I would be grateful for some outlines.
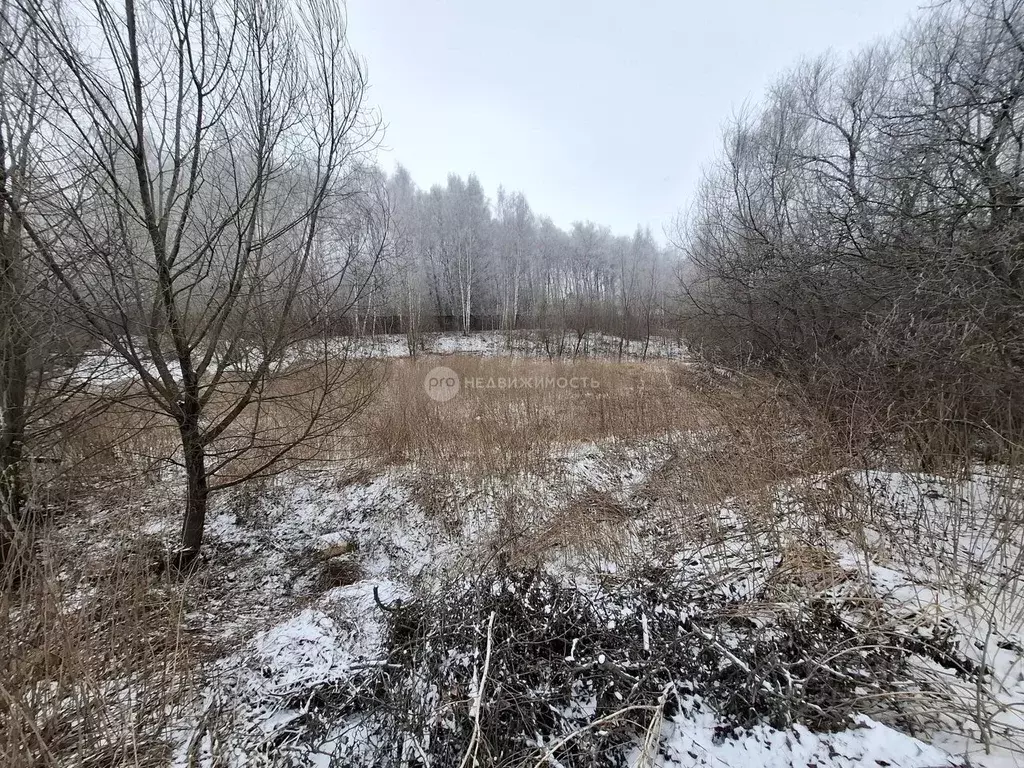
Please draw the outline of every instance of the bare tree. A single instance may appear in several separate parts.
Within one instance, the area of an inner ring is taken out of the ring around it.
[[[0,4],[0,194],[0,349],[0,532],[0,545],[6,550],[11,533],[20,519],[23,500],[22,464],[26,433],[30,345],[31,341],[30,320],[28,307],[29,279],[24,232],[18,209],[25,199],[30,171],[30,137],[37,119],[38,94],[31,89],[25,90],[26,81],[20,77],[14,59],[22,53],[22,46],[32,46],[34,39],[25,36],[24,19],[6,0]],[[5,559],[0,552],[0,563]]]
[[[53,287],[47,279],[45,265],[26,232],[22,211],[35,194],[46,169],[40,168],[36,150],[45,108],[44,91],[60,85],[50,81],[52,62],[24,12],[8,0],[0,1],[0,562],[13,534],[26,522],[25,508],[30,465],[45,459],[49,463],[54,442],[71,422],[79,423],[67,407],[68,399],[85,384],[68,372],[72,342],[55,311]]]
[[[330,360],[326,334],[360,298],[385,246],[387,209],[367,162],[380,122],[365,106],[365,70],[348,46],[343,12],[328,0],[199,1],[114,4],[96,0],[88,7],[51,5],[44,0],[20,0],[38,35],[59,59],[67,86],[49,93],[51,115],[41,156],[50,171],[48,189],[23,205],[9,195],[27,234],[68,297],[68,315],[134,374],[137,383],[116,393],[172,422],[177,429],[187,489],[178,562],[186,565],[200,552],[209,493],[278,467],[313,438],[335,428],[358,402],[337,396],[354,374],[341,360]]]
[[[687,255],[684,279],[692,339],[712,352],[794,371],[833,398],[844,391],[879,404],[881,413],[917,413],[923,401],[941,403],[941,420],[961,431],[1012,433],[1021,423],[1019,382],[1024,368],[1024,252],[1021,247],[1024,200],[1024,4],[1018,0],[969,0],[942,4],[926,12],[897,42],[869,47],[843,63],[828,57],[798,67],[771,90],[760,109],[742,116],[727,130],[724,155],[709,173],[677,238]]]
[[[392,249],[394,253],[395,279],[391,282],[396,291],[393,303],[401,320],[401,326],[406,338],[406,347],[409,355],[415,357],[421,344],[421,337],[425,279],[422,257],[422,226],[418,192],[407,170],[400,165],[389,181],[389,200],[393,213],[394,234],[392,238]]]

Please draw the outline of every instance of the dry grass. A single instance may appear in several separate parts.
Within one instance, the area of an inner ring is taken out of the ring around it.
[[[241,411],[228,429],[207,447],[207,466],[220,482],[233,482],[250,477],[262,477],[304,466],[320,468],[352,461],[360,447],[351,440],[350,421],[375,395],[382,379],[378,364],[372,360],[351,360],[344,362],[297,364],[266,380],[251,405]],[[65,406],[74,415],[53,450],[61,459],[65,474],[73,468],[77,475],[108,480],[152,478],[172,463],[181,464],[181,439],[176,423],[153,401],[138,382],[107,393],[83,392]],[[244,389],[244,382],[221,382],[208,403],[203,423],[215,424],[236,405]]]
[[[283,468],[337,466],[340,476],[409,464],[419,471],[418,497],[424,507],[455,530],[465,522],[465,512],[451,488],[474,484],[488,496],[500,523],[493,549],[508,557],[533,559],[552,549],[593,553],[595,557],[623,558],[636,513],[604,490],[584,486],[569,488],[563,504],[537,511],[522,493],[524,478],[552,476],[562,470],[552,455],[582,443],[600,443],[607,450],[656,440],[672,454],[640,491],[645,508],[673,518],[667,522],[693,544],[724,539],[713,513],[724,500],[740,498],[762,541],[781,542],[773,504],[779,482],[834,470],[844,459],[822,422],[780,382],[725,373],[667,361],[617,363],[586,358],[576,362],[457,355],[388,360],[354,369],[356,373],[344,379],[323,378],[312,368],[274,384],[273,397],[264,405],[260,416],[264,437],[221,475],[241,475],[261,461],[275,445],[307,438]],[[67,450],[86,477],[104,476],[107,489],[119,487],[113,481],[157,476],[178,450],[178,435],[165,416],[138,409],[136,401],[107,407],[69,441]],[[429,398],[424,385],[430,371],[441,364],[454,370],[464,385],[458,395],[445,403]],[[807,488],[805,501],[831,516],[843,505]],[[311,407],[319,403],[326,421],[312,435],[302,433]],[[251,432],[248,413],[240,419],[239,434]],[[350,421],[347,416],[355,404],[366,406]],[[345,385],[325,392],[325,380]],[[558,386],[559,382],[586,382],[580,386]]]
[[[714,419],[690,394],[689,371],[682,366],[665,363],[623,363],[589,360],[572,363],[516,359],[449,356],[390,361],[385,370],[385,383],[360,421],[360,431],[371,454],[388,463],[416,462],[433,468],[457,463],[469,469],[490,472],[524,471],[545,459],[555,446],[617,437],[634,438],[709,427]],[[429,372],[439,364],[453,369],[462,381],[494,381],[492,388],[462,387],[458,395],[446,403],[429,399],[423,384]],[[570,380],[574,378],[597,382],[597,387],[549,386],[502,388],[498,380]]]
[[[588,488],[568,501],[564,508],[552,510],[550,515],[542,517],[536,525],[524,524],[512,526],[508,520],[503,520],[496,546],[510,565],[517,567],[531,567],[548,559],[554,552],[578,562],[590,562],[591,570],[598,571],[602,562],[626,563],[631,558],[630,545],[636,530],[635,510],[629,509],[608,493]]]
[[[679,363],[660,361],[620,363],[586,358],[577,362],[457,355],[360,363],[342,379],[311,368],[272,384],[260,411],[245,412],[228,435],[225,453],[246,449],[223,473],[226,478],[244,475],[281,446],[300,443],[283,466],[346,464],[364,458],[374,467],[412,463],[432,471],[455,469],[472,475],[507,476],[541,467],[558,447],[614,439],[634,440],[655,437],[704,436],[699,461],[719,467],[725,484],[718,490],[736,493],[736,482],[759,486],[783,476],[808,473],[806,450],[795,442],[820,430],[777,381],[716,374]],[[166,415],[142,408],[136,392],[134,398],[107,406],[65,442],[63,457],[93,476],[113,466],[119,475],[153,473],[180,451],[176,428]],[[491,382],[491,387],[462,387],[459,395],[445,403],[430,399],[423,385],[429,372],[439,364],[454,369],[461,381]],[[597,385],[502,388],[500,381],[584,381]]]
[[[845,477],[835,471],[864,459],[784,383],[660,361],[626,363],[447,356],[385,361],[328,392],[314,378],[278,383],[260,418],[268,440],[255,443],[232,471],[243,473],[277,444],[298,438],[319,402],[325,421],[292,457],[294,467],[342,463],[347,474],[409,464],[418,471],[420,503],[457,529],[466,522],[455,487],[484,489],[497,523],[494,553],[514,565],[545,560],[553,551],[623,564],[637,554],[631,547],[646,534],[647,558],[690,551],[736,563],[736,553],[774,562],[763,601],[794,601],[823,594],[847,578],[826,545],[825,533],[845,533],[860,541],[864,527],[877,523],[869,503],[846,481],[808,482],[806,478]],[[8,567],[0,600],[0,764],[14,768],[159,765],[167,758],[168,727],[196,687],[192,678],[198,650],[181,629],[188,585],[167,585],[149,571],[150,558],[127,521],[103,532],[101,542],[68,539],[66,529],[45,526],[24,548],[29,557],[18,574]],[[66,456],[82,477],[118,480],[106,501],[125,508],[124,489],[166,466],[177,450],[177,434],[166,418],[122,404],[100,411],[66,443]],[[656,441],[667,457],[629,497],[585,484],[570,488],[550,509],[533,509],[523,493],[523,478],[548,478],[561,470],[552,455],[581,443],[597,443],[610,450]],[[494,387],[466,387],[448,403],[431,400],[423,384],[429,372],[439,364],[453,369],[462,380],[494,380]],[[1020,533],[1019,505],[979,525],[1010,544]],[[888,538],[897,558],[914,559],[922,533],[908,529]],[[573,378],[597,382],[597,386],[500,387],[498,379],[544,381]],[[360,577],[348,560],[338,562],[325,587]],[[787,487],[798,517],[779,507],[779,487]],[[735,511],[740,523],[719,515],[725,503]],[[239,424],[240,436],[253,430],[247,413]],[[354,403],[366,406],[352,421],[346,418]],[[962,515],[978,515],[976,505],[964,502]],[[709,567],[707,579],[729,578]],[[1019,573],[1021,563],[1013,561],[1004,570]],[[974,530],[953,520],[954,530]],[[757,599],[746,610],[760,611]]]
[[[712,371],[690,365],[661,361],[624,363],[596,360],[570,362],[450,356],[389,361],[381,389],[357,423],[358,438],[376,466],[413,465],[419,474],[419,502],[455,530],[466,521],[465,495],[485,495],[498,523],[491,549],[500,562],[532,563],[554,554],[577,560],[625,562],[654,554],[632,552],[641,527],[656,524],[671,532],[664,547],[726,541],[728,535],[717,524],[717,511],[726,499],[743,499],[753,547],[774,546],[784,539],[774,507],[778,483],[836,469],[844,460],[824,425],[779,382]],[[561,486],[564,496],[541,510],[528,492],[537,480],[557,482],[564,467],[556,458],[560,452],[582,444],[597,443],[604,456],[629,464],[629,448],[655,443],[667,456],[641,488],[632,490],[628,505],[620,494],[582,484]],[[423,382],[438,364],[453,369],[463,384],[458,395],[445,403],[429,398]],[[574,379],[598,382],[596,387],[509,387],[500,381]],[[831,515],[832,503],[817,490],[805,489],[806,500]],[[466,386],[466,382],[494,382],[490,387]],[[453,489],[476,488],[460,497]]]
[[[7,768],[107,768],[118,766],[142,768],[167,764],[171,736],[169,729],[189,703],[196,646],[182,626],[188,583],[169,584],[153,572],[157,554],[145,539],[132,536],[127,508],[116,530],[94,531],[96,540],[82,540],[83,531],[72,532],[54,523],[40,524],[31,536],[21,534],[16,541],[18,556],[9,558],[0,569],[0,763]]]

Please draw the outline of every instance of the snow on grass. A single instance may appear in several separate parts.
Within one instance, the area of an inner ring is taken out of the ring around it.
[[[647,764],[655,768],[688,768],[700,766],[719,768],[788,768],[792,766],[815,766],[819,768],[852,768],[886,766],[905,768],[934,768],[960,764],[943,751],[878,723],[865,716],[858,717],[855,727],[834,733],[813,733],[799,724],[786,731],[760,726],[724,739],[714,713],[694,698],[682,703],[681,710],[662,726],[659,753]],[[641,752],[638,748],[630,758],[630,765],[640,764]]]
[[[89,352],[81,358],[71,373],[71,380],[76,383],[85,384],[95,389],[108,389],[122,387],[140,378],[139,371],[111,349]],[[147,373],[160,381],[161,375],[155,363],[143,360],[142,363]],[[169,374],[176,380],[181,380],[180,367],[176,362],[170,361],[167,366]]]
[[[1024,766],[1024,622],[1024,559],[1024,497],[1020,496],[1021,480],[1006,470],[977,467],[965,478],[948,478],[920,473],[881,472],[853,473],[851,478],[868,497],[872,519],[868,529],[868,552],[837,546],[841,567],[864,574],[871,587],[908,634],[941,631],[951,634],[964,665],[978,671],[973,675],[959,674],[931,658],[915,658],[921,683],[952,702],[928,714],[927,723],[932,741],[955,753],[966,754],[976,766]]]
[[[646,559],[745,607],[747,620],[770,626],[773,612],[799,609],[799,590],[814,591],[798,580],[781,593],[776,586],[793,546],[814,549],[839,576],[814,587],[818,597],[864,603],[871,594],[889,622],[906,635],[947,632],[960,657],[986,674],[958,674],[929,657],[912,656],[922,689],[910,693],[926,708],[911,718],[924,726],[916,740],[862,714],[851,729],[818,735],[799,725],[781,731],[762,726],[724,738],[714,712],[689,704],[663,723],[655,765],[670,768],[695,765],[938,766],[956,764],[965,753],[973,765],[999,768],[1019,765],[1016,749],[1024,742],[1024,630],[1017,593],[1021,547],[1019,486],[1003,473],[980,469],[964,481],[900,472],[845,473],[796,481],[776,490],[771,529],[759,530],[740,499],[727,500],[698,520],[681,518],[680,499],[661,499],[654,510],[644,495],[648,484],[687,439],[677,435],[658,440],[615,440],[554,447],[547,463],[511,477],[483,476],[451,466],[440,481],[414,466],[391,468],[367,480],[343,485],[330,476],[283,478],[252,500],[239,493],[218,499],[209,529],[213,560],[229,562],[236,594],[204,605],[209,623],[218,615],[251,612],[226,635],[250,640],[222,660],[207,695],[209,702],[232,702],[238,722],[227,729],[239,751],[223,764],[241,766],[260,749],[297,750],[307,765],[328,765],[332,758],[367,765],[371,724],[355,719],[316,725],[307,703],[346,689],[381,656],[382,613],[372,589],[385,605],[446,583],[452,574],[486,567],[513,506],[522,526],[510,529],[515,546],[532,545],[537,564],[567,584],[586,590],[598,579]],[[318,552],[353,543],[360,574],[356,583],[325,590],[318,582]],[[623,535],[625,548],[588,558],[578,556],[567,533],[574,519],[606,538],[605,530]],[[835,530],[823,528],[822,510],[809,508],[807,493],[835,487],[849,489],[852,496],[826,502],[840,526]],[[623,518],[604,530],[597,519],[599,501],[606,498],[623,509]],[[193,726],[183,744],[193,744],[213,765],[213,740]],[[867,524],[856,536],[847,517],[856,506]],[[592,701],[568,702],[573,711],[586,711]],[[848,615],[851,624],[868,619],[856,611]]]
[[[414,474],[402,468],[390,470],[369,481],[343,484],[327,473],[306,476],[283,475],[272,482],[249,491],[243,489],[214,498],[207,527],[209,562],[205,569],[208,585],[204,598],[190,615],[190,621],[226,642],[237,642],[283,617],[296,606],[330,588],[325,558],[329,556],[328,543],[347,544],[357,579],[410,583],[432,571],[442,571],[463,549],[465,544],[427,513],[413,495]]]
[[[430,354],[474,354],[488,356],[501,354],[505,345],[505,341],[500,334],[473,333],[465,336],[461,335],[439,335],[430,339],[427,347]]]
[[[336,359],[388,359],[409,357],[407,337],[400,334],[380,334],[371,336],[343,337],[302,343],[288,349],[274,364],[271,370],[283,370],[300,362],[319,359],[326,353]],[[543,357],[549,354],[537,334],[521,333],[514,337],[510,347],[505,334],[497,332],[474,332],[466,335],[434,333],[421,335],[419,353],[429,355],[470,355],[484,357],[510,356],[519,357]],[[587,358],[618,359],[620,350],[624,359],[687,359],[686,349],[676,340],[666,337],[652,337],[649,343],[635,340],[620,342],[618,337],[589,332],[579,347],[579,354]],[[127,387],[141,378],[139,372],[111,348],[85,353],[70,372],[71,380],[99,391]],[[215,355],[213,366],[224,365],[224,371],[245,381],[264,360],[262,350],[254,347],[232,349],[229,361]],[[160,381],[161,376],[156,364],[147,357],[145,340],[136,340],[140,363],[146,372]],[[575,336],[567,339],[559,357],[572,358],[577,357]],[[167,356],[168,371],[175,381],[181,381],[180,366],[170,352]]]
[[[541,332],[516,332],[510,341],[502,331],[464,333],[428,333],[420,335],[418,353],[429,355],[455,355],[538,357],[552,356],[572,358],[578,355],[594,358],[617,359],[621,350],[624,359],[684,359],[688,357],[685,347],[676,339],[653,335],[648,343],[643,340],[623,340],[621,346],[619,337],[593,332],[587,333],[577,347],[576,334],[565,333],[563,343],[559,346],[556,334],[548,334],[546,343]],[[407,336],[399,334],[381,334],[346,340],[346,353],[353,357],[399,358],[409,356]]]
[[[129,362],[112,348],[106,347],[84,354],[70,372],[71,382],[87,385],[92,391],[99,391],[125,388],[143,378],[136,366]],[[264,351],[257,347],[232,346],[230,350],[218,350],[211,359],[211,367],[207,369],[207,376],[213,376],[214,372],[222,368],[222,384],[234,380],[247,381],[259,368],[264,360]],[[135,340],[134,348],[140,366],[145,373],[162,383],[162,376],[158,367],[149,354],[144,339]],[[293,348],[277,359],[271,361],[271,373],[284,369],[306,358]],[[164,350],[164,359],[168,373],[175,382],[182,382],[181,368],[174,351]],[[204,352],[203,348],[194,348],[194,362],[198,362]]]
[[[312,606],[257,635],[238,651],[218,661],[203,697],[203,708],[196,725],[180,727],[174,766],[197,768],[238,768],[261,763],[268,748],[277,752],[278,759],[328,760],[338,745],[339,729],[316,720],[316,709],[324,699],[344,698],[357,674],[378,664],[382,629],[373,595],[375,588],[381,600],[390,602],[410,594],[401,585],[385,581],[364,581],[329,591]]]

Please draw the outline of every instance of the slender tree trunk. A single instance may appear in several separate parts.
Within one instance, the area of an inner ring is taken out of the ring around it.
[[[18,301],[16,297],[21,289],[20,280],[14,279],[19,267],[8,259],[14,250],[5,242],[3,272],[0,277],[3,284],[0,299],[5,305],[0,309],[4,314],[0,321],[4,327],[0,329],[0,424],[0,566],[15,557],[17,533],[22,526],[25,506],[25,491],[23,475],[24,444],[27,413],[27,362],[28,346],[23,324],[27,319],[18,315]]]
[[[405,285],[406,319],[405,331],[407,351],[412,358],[416,358],[416,340],[417,336],[416,327],[417,319],[415,313],[413,298],[413,292],[410,282]]]
[[[513,286],[513,292],[510,334],[510,340],[511,342],[512,333],[517,329],[519,315],[520,295],[520,285],[518,275],[515,279]]]
[[[20,242],[21,228],[17,215],[8,212],[5,206],[0,206],[0,512],[0,519],[0,544],[6,544],[7,535],[20,524],[24,504],[23,461],[26,420],[28,370],[27,370],[28,344],[25,309],[22,299],[25,289],[22,260],[24,256]]]
[[[645,339],[642,356],[643,361],[647,360],[651,337],[652,325],[652,320],[650,308],[648,304],[648,310],[646,314]]]
[[[22,463],[24,456],[25,423],[26,419],[26,383],[27,379],[26,358],[27,346],[16,339],[3,350],[3,391],[0,395],[3,399],[1,410],[2,420],[0,427],[0,512],[6,520],[15,525],[21,520],[25,494],[22,472]],[[17,333],[17,329],[11,328],[12,333]]]
[[[203,539],[208,499],[209,494],[205,452],[199,425],[199,406],[198,397],[186,395],[181,404],[182,412],[179,427],[182,442],[187,485],[185,511],[182,529],[180,548],[177,555],[176,563],[179,569],[187,568],[199,555]]]
[[[29,318],[26,300],[27,254],[23,246],[23,220],[15,200],[21,201],[27,180],[29,134],[23,135],[21,145],[16,138],[12,147],[7,141],[17,122],[9,122],[5,108],[5,118],[0,125],[0,270],[0,563],[6,560],[16,532],[22,521],[25,498],[23,464],[26,433],[28,397]],[[0,71],[0,85],[5,85],[8,62],[4,61]],[[35,113],[34,89],[27,106],[30,115]]]

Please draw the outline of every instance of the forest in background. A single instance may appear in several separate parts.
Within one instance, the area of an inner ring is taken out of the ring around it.
[[[429,331],[494,331],[537,330],[554,339],[570,333],[579,338],[595,330],[629,339],[649,339],[653,333],[664,332],[669,316],[669,284],[674,254],[658,242],[650,230],[639,226],[631,237],[612,234],[608,228],[592,222],[575,222],[568,232],[532,210],[524,194],[499,187],[494,201],[487,198],[477,177],[450,175],[446,184],[419,189],[406,169],[401,166],[386,180],[393,226],[392,258],[377,275],[378,290],[368,297],[361,317],[355,318],[361,333],[407,333],[412,350],[416,334]]]

